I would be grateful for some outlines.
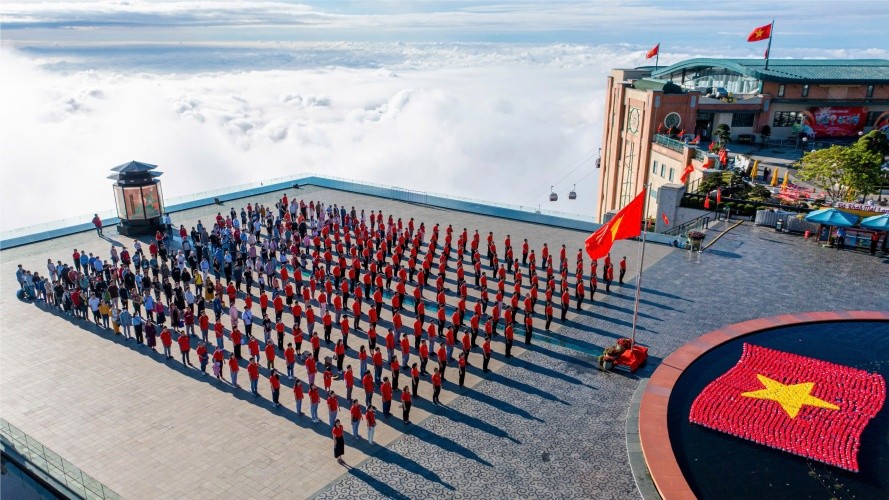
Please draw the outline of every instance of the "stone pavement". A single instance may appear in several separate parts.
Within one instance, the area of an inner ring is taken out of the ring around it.
[[[0,401],[2,416],[125,497],[201,497],[225,495],[244,498],[305,496],[324,489],[344,471],[332,458],[329,427],[296,416],[287,382],[282,389],[283,410],[272,408],[265,372],[260,384],[261,399],[183,366],[177,359],[169,361],[90,324],[15,300],[14,269],[19,262],[31,270],[44,271],[47,258],[69,260],[74,247],[107,256],[111,242],[118,245],[131,243],[109,228],[103,240],[91,231],[1,252],[0,357],[2,390]],[[551,395],[520,378],[525,374],[576,381],[576,377],[521,359],[509,363],[528,366],[521,372],[505,372],[501,345],[497,340],[490,378],[520,391],[506,396],[473,388],[480,380],[478,355],[474,355],[464,391],[455,391],[452,371],[442,396],[447,409],[429,406],[429,382],[421,382],[421,398],[411,415],[414,422],[427,421],[429,425],[410,427],[409,437],[429,443],[429,452],[443,445],[451,452],[486,463],[473,444],[463,445],[430,426],[439,418],[465,425],[518,446],[505,430],[500,432],[483,411],[496,408],[517,416],[516,424],[539,428],[544,419],[525,421],[534,402],[520,396],[529,393],[571,415],[583,406],[569,408],[568,395]],[[587,235],[577,232],[309,187],[291,195],[372,209],[431,224],[453,224],[456,230],[478,228],[482,236],[492,229],[500,242],[507,232],[519,246],[524,236],[536,250],[547,240],[555,252],[563,241],[569,245],[569,260]],[[347,438],[347,462],[355,464],[374,454],[435,481],[425,464],[427,457],[412,458],[393,447],[371,447]],[[400,422],[382,422],[375,438],[382,446],[397,441],[405,429]],[[220,207],[209,206],[174,214],[174,221],[192,225],[198,218],[211,219]],[[569,351],[556,351],[547,346],[531,348],[545,358],[576,356]],[[632,263],[638,243],[618,242],[614,255],[628,254]],[[648,266],[672,251],[669,247],[650,246]],[[576,338],[572,344],[596,352],[601,346]],[[235,202],[272,202],[276,193]],[[566,339],[554,332],[547,340],[557,344]],[[453,491],[463,491],[467,485],[456,480]],[[247,386],[246,373],[240,374],[241,387]],[[340,382],[334,382],[339,395],[345,394]],[[587,371],[591,365],[583,360],[580,365]],[[468,406],[458,411],[455,401]],[[547,460],[555,463],[560,451]],[[323,404],[320,417],[327,420]]]

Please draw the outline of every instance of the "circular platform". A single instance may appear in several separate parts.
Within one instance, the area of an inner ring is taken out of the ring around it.
[[[889,495],[889,440],[880,438],[889,435],[889,403],[884,404],[889,368],[889,312],[829,312],[779,316],[739,323],[709,333],[681,347],[663,361],[647,384],[640,407],[639,432],[646,463],[657,489],[664,498],[733,498],[738,496],[768,498],[875,498]],[[834,386],[845,394],[829,393],[828,386]],[[836,382],[847,375],[855,380]],[[771,379],[784,379],[784,385]]]

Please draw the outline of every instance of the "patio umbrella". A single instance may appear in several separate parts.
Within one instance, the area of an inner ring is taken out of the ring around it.
[[[786,191],[788,186],[789,174],[789,169],[785,171],[785,175],[782,183],[781,188],[782,191]]]
[[[859,225],[864,228],[877,231],[889,231],[889,214],[882,214],[863,219]]]
[[[772,178],[770,184],[773,187],[778,185],[778,170],[777,168],[773,171]]]
[[[756,179],[756,178],[758,174],[758,166],[759,160],[755,160],[753,166],[751,170],[750,177],[752,179]]]
[[[805,216],[805,220],[829,226],[844,227],[852,227],[856,222],[858,217],[852,214],[846,213],[834,208],[826,208],[814,211],[813,211]]]

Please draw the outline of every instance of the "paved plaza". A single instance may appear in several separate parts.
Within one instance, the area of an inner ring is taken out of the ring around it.
[[[887,309],[889,260],[863,254],[825,249],[796,237],[745,223],[732,229],[701,255],[657,245],[648,245],[637,340],[650,347],[650,363],[634,375],[624,371],[604,374],[595,369],[592,355],[631,332],[634,287],[613,287],[611,295],[597,293],[597,302],[570,316],[547,337],[536,336],[534,344],[509,361],[503,358],[502,336],[496,339],[492,373],[482,375],[478,357],[473,358],[465,389],[457,388],[450,371],[440,407],[431,405],[429,383],[424,381],[408,428],[396,416],[379,423],[375,447],[346,437],[346,468],[335,463],[328,425],[296,416],[288,383],[281,389],[285,409],[273,409],[265,375],[260,381],[261,399],[172,361],[87,324],[15,299],[15,264],[43,272],[47,258],[69,260],[74,247],[107,255],[111,244],[88,232],[3,251],[0,305],[0,412],[3,417],[126,498],[278,497],[445,498],[634,498],[639,496],[628,464],[625,425],[631,397],[640,380],[648,377],[667,353],[704,332],[738,321],[790,312],[854,309]],[[383,212],[432,224],[494,232],[499,244],[509,232],[515,247],[525,237],[536,250],[546,241],[554,252],[565,242],[570,262],[587,234],[317,188],[305,187],[295,196]],[[639,242],[619,241],[611,255],[629,257],[628,282],[637,272]],[[211,206],[174,214],[175,223],[210,219],[218,210]],[[230,202],[239,207],[249,201],[272,202],[279,193]],[[712,225],[708,240],[729,226],[722,222]],[[109,238],[125,245],[131,241],[107,229]]]

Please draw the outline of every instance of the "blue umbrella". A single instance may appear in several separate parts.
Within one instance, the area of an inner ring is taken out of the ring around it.
[[[860,223],[860,226],[864,228],[879,231],[889,231],[889,214],[882,214],[863,219]]]
[[[834,208],[825,208],[811,212],[804,217],[808,221],[818,223],[830,226],[843,227],[851,227],[857,222],[858,217],[852,214],[846,213]]]

